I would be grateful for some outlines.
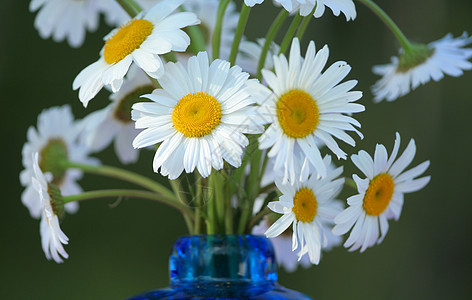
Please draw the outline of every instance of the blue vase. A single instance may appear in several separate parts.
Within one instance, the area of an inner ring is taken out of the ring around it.
[[[270,241],[264,237],[251,235],[198,235],[179,238],[174,245],[169,261],[171,287],[155,290],[130,298],[129,300],[170,299],[236,299],[240,298],[261,299],[311,299],[304,294],[284,288],[277,283],[277,266],[272,245]]]

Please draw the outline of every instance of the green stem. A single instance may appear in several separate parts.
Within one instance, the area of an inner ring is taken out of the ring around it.
[[[217,18],[212,38],[212,51],[213,59],[219,58],[220,48],[221,37],[222,27],[224,16],[226,9],[230,2],[230,0],[220,0],[217,12]]]
[[[291,42],[296,30],[297,30],[298,26],[303,18],[300,14],[297,14],[293,19],[291,24],[282,42],[279,54],[285,53],[288,47]]]
[[[223,191],[224,185],[223,175],[222,174],[223,170],[219,170],[221,171],[213,172],[209,177],[213,177],[212,183],[213,183],[210,187],[214,192],[214,198],[216,210],[218,227],[219,229],[219,233],[225,233],[227,229],[225,227],[226,224],[225,219],[225,207],[226,201],[225,196]]]
[[[195,219],[194,230],[195,234],[201,234],[203,233],[201,227],[202,227],[201,220],[202,222],[203,206],[203,180],[199,173],[195,171],[195,176],[197,179],[195,185],[196,183],[196,204]]]
[[[240,14],[238,23],[233,41],[231,50],[229,58],[230,65],[234,65],[236,60],[239,49],[239,47],[242,37],[244,33],[247,22],[251,10],[252,9],[244,4],[242,4],[242,6]]]
[[[210,175],[208,179],[208,187],[206,200],[207,198],[207,212],[208,216],[207,223],[207,233],[210,234],[216,234],[217,229],[216,226],[217,219],[216,215],[215,200],[215,192],[213,188],[214,182],[214,176]]]
[[[154,193],[146,191],[139,190],[123,189],[111,189],[109,190],[104,190],[92,191],[84,192],[79,194],[67,196],[61,196],[65,203],[87,200],[107,198],[122,197],[132,197],[146,199],[156,201],[168,205],[181,211],[183,215],[193,219],[194,215],[190,208],[164,196]]]
[[[261,53],[258,64],[257,71],[257,76],[256,76],[260,82],[262,78],[261,74],[261,71],[265,64],[266,57],[269,50],[271,44],[276,34],[285,20],[289,14],[285,9],[282,9],[272,24],[267,34]]]
[[[313,19],[313,14],[315,9],[316,9],[316,5],[312,12],[308,15],[304,17],[298,29],[297,33],[297,37],[299,40],[301,42],[308,26],[312,19]]]
[[[410,42],[399,28],[394,22],[377,4],[370,0],[358,0],[358,1],[363,3],[364,4],[379,17],[392,32],[400,43],[405,51],[407,51],[411,50],[412,46]]]
[[[188,207],[188,203],[184,192],[179,179],[174,179],[176,180],[170,180],[170,183],[174,193],[181,204]],[[188,216],[184,215],[184,218],[189,234],[194,234],[193,226],[192,222]]]
[[[135,1],[131,0],[116,0],[121,7],[128,13],[128,15],[132,18],[136,17],[137,14],[142,11],[142,9]]]
[[[177,198],[169,189],[153,180],[149,179],[149,178],[133,172],[115,167],[100,165],[99,166],[89,165],[71,162],[64,162],[63,165],[68,168],[74,168],[82,170],[82,171],[95,174],[114,178],[126,181],[140,186],[155,192],[164,196],[177,202]]]

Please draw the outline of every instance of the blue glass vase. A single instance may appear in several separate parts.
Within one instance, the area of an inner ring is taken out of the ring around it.
[[[267,238],[261,236],[247,235],[198,235],[179,238],[174,245],[169,261],[170,277],[171,286],[163,289],[154,290],[131,298],[128,300],[171,299],[236,299],[240,298],[259,299],[310,299],[306,295],[280,286],[277,282],[277,265],[272,244]]]

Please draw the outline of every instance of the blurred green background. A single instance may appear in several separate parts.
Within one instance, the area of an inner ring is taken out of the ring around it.
[[[280,270],[280,281],[283,285],[303,292],[318,300],[341,299],[470,299],[472,292],[472,232],[471,151],[472,71],[459,78],[448,77],[437,83],[431,83],[392,103],[373,104],[370,87],[378,78],[371,73],[371,65],[387,63],[397,52],[398,44],[390,33],[373,14],[357,2],[358,18],[353,22],[345,22],[344,17],[334,17],[330,11],[312,22],[304,40],[313,39],[319,47],[328,44],[330,48],[330,64],[339,59],[349,62],[354,67],[348,78],[360,80],[357,89],[365,92],[361,102],[367,110],[355,117],[361,122],[365,137],[355,149],[342,145],[351,154],[363,148],[372,154],[376,143],[384,143],[391,152],[396,130],[402,134],[404,148],[411,137],[415,138],[418,150],[413,165],[429,159],[432,163],[427,173],[432,176],[431,182],[423,191],[407,195],[400,222],[391,222],[388,235],[382,244],[362,253],[350,253],[341,247],[323,255],[320,265],[290,273]],[[36,124],[37,115],[45,108],[69,103],[79,118],[107,104],[107,93],[102,91],[85,111],[71,87],[73,79],[84,67],[97,59],[103,36],[110,30],[102,21],[98,32],[87,34],[85,46],[74,50],[66,44],[41,39],[33,26],[34,15],[28,12],[29,1],[2,1],[0,13],[0,81],[2,100],[1,135],[4,140],[2,148],[2,173],[3,207],[0,219],[1,237],[0,258],[0,299],[122,299],[153,288],[168,285],[167,258],[176,237],[185,233],[184,222],[175,210],[142,200],[123,200],[117,206],[114,200],[103,200],[81,204],[78,214],[67,216],[61,226],[71,240],[66,249],[70,256],[63,265],[47,261],[40,247],[39,222],[31,218],[20,200],[21,188],[18,175],[22,168],[21,153],[28,126]],[[472,33],[472,0],[380,0],[378,1],[412,40],[426,42],[439,39],[449,32],[458,37],[465,30]],[[270,2],[253,9],[248,36],[253,39],[264,34],[277,11]],[[116,187],[121,183],[88,175],[80,184],[87,190]],[[152,153],[144,153],[132,169],[152,176]],[[113,164],[116,159],[114,152],[109,149],[97,156],[106,164]],[[355,169],[349,160],[345,165],[346,176],[350,176]]]

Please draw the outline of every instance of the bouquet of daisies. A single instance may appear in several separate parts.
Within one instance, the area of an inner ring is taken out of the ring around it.
[[[30,11],[37,11],[35,26],[42,37],[67,42],[73,47],[81,47],[87,31],[97,30],[99,14],[104,14],[107,24],[117,27],[108,34],[96,61],[85,67],[76,77],[72,84],[85,108],[104,87],[110,95],[110,103],[103,109],[92,112],[82,120],[75,119],[69,106],[48,108],[39,114],[36,127],[29,127],[23,151],[23,165],[20,180],[25,189],[21,198],[33,218],[39,219],[42,247],[47,258],[59,262],[68,257],[65,247],[69,238],[59,227],[64,214],[77,212],[79,201],[119,197],[147,199],[171,206],[181,212],[190,234],[263,234],[273,239],[277,254],[292,253],[278,256],[279,262],[291,271],[299,264],[319,264],[321,251],[341,244],[342,236],[347,235],[344,247],[362,252],[383,240],[387,234],[390,220],[399,220],[405,194],[420,190],[430,182],[430,176],[422,176],[429,166],[429,160],[410,168],[417,146],[412,138],[402,150],[400,134],[396,134],[391,151],[379,143],[372,154],[362,150],[348,158],[345,150],[364,137],[356,115],[366,109],[360,102],[363,92],[355,90],[357,80],[349,79],[351,65],[341,60],[328,65],[329,49],[327,45],[320,47],[306,37],[306,28],[329,8],[336,17],[343,14],[348,22],[356,19],[356,7],[352,0],[274,0],[272,4],[281,7],[264,37],[251,42],[244,37],[247,20],[265,12],[256,7],[265,0],[232,1],[228,0],[31,0]],[[372,88],[374,102],[395,100],[431,80],[439,81],[444,75],[459,76],[471,67],[472,49],[465,48],[472,40],[466,33],[456,39],[450,35],[429,44],[411,43],[386,13],[371,0],[358,0],[381,19],[402,45],[398,57],[393,57],[390,64],[374,66],[372,71],[382,77]],[[135,184],[136,189],[83,190],[77,182],[85,172]],[[152,167],[139,174],[126,169],[126,165],[138,161],[140,151],[155,151]],[[89,156],[113,144],[118,158],[117,166],[107,166]],[[343,174],[343,163],[350,159],[361,172],[350,176]],[[339,194],[345,186],[353,196],[341,200]],[[275,43],[276,34],[284,36],[279,45]],[[291,22],[284,33],[281,29],[285,22]]]

